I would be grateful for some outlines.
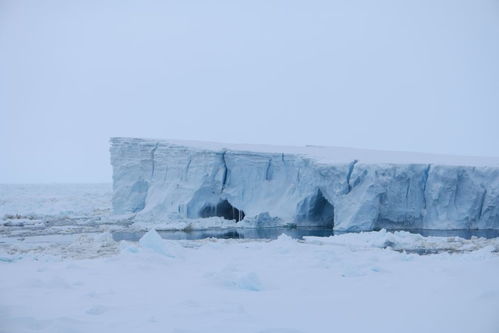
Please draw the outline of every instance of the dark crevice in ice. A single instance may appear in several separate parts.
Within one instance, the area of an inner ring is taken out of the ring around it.
[[[487,191],[485,188],[484,190],[480,200],[479,210],[478,215],[478,219],[476,220],[480,220],[481,218],[482,217],[484,204],[487,193]]]
[[[424,171],[423,178],[423,209],[427,210],[426,209],[427,207],[427,203],[426,194],[427,184],[429,176],[431,165],[429,163]]]
[[[408,181],[405,195],[405,199],[406,205],[409,205],[409,201],[408,199],[411,186],[411,182],[409,178]]]
[[[228,200],[223,200],[218,203],[216,206],[208,205],[205,206],[200,210],[199,215],[202,218],[212,217],[216,216],[221,217],[228,220],[234,220],[238,222],[245,218],[245,214],[243,211],[236,208],[229,203]]]
[[[347,190],[346,194],[350,193],[350,192],[352,189],[352,187],[350,183],[351,176],[353,172],[355,166],[358,162],[358,160],[354,160],[351,164],[350,162],[349,169],[347,175]]]
[[[221,192],[223,192],[227,183],[229,170],[228,169],[226,159],[226,151],[222,151],[224,152],[221,155],[221,156],[223,167],[223,172],[222,183]]]
[[[462,177],[460,172],[458,171],[457,175],[457,179],[455,185],[455,190],[453,193],[453,200],[452,202],[455,209],[457,210],[457,203],[456,203],[458,195],[459,195],[460,188],[460,184],[462,180]]]
[[[266,169],[266,173],[265,178],[268,182],[269,181],[272,179],[272,159],[269,159],[268,164]]]
[[[319,188],[316,193],[312,196],[307,198],[300,204],[299,211],[296,218],[298,222],[303,221],[310,222],[313,226],[334,227],[334,207],[324,196],[321,190]]]
[[[189,159],[186,166],[185,170],[184,179],[186,180],[188,179],[188,175],[189,171],[192,161],[192,157],[189,157]]]
[[[151,171],[151,178],[155,177],[154,176],[155,170],[155,153],[159,145],[159,143],[156,143],[154,147],[152,148],[151,153],[152,168]]]

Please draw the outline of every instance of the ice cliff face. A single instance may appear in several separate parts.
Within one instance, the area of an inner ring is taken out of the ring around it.
[[[207,217],[216,216],[257,226],[295,224],[299,226],[329,226],[339,230],[369,230],[381,228],[476,229],[499,229],[499,159],[462,158],[432,155],[368,151],[342,148],[310,147],[297,148],[285,147],[233,145],[123,138],[111,138],[111,160],[113,168],[113,208],[115,213],[136,213],[136,220],[163,222],[189,218],[194,222]]]

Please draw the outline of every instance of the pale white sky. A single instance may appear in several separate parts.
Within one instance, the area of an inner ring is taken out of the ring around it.
[[[204,140],[240,143],[266,143],[292,145],[312,144],[440,153],[499,156],[499,0],[348,0],[340,1],[244,0],[240,1],[64,0],[0,0],[0,182],[111,182],[107,139],[112,136],[129,136]]]

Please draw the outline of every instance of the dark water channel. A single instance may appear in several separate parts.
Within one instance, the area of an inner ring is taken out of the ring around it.
[[[342,232],[334,231],[330,228],[304,227],[290,228],[280,227],[278,228],[258,228],[254,229],[242,228],[220,229],[180,231],[158,231],[162,238],[173,240],[196,240],[209,238],[230,239],[276,239],[279,235],[284,234],[296,239],[302,239],[306,236],[327,237],[346,233]],[[419,230],[411,230],[408,232],[419,234],[426,236],[453,237],[459,237],[469,239],[473,236],[479,237],[490,238],[499,237],[499,230],[434,230],[423,229]],[[128,241],[138,241],[145,232],[136,232],[120,231],[112,233],[115,241],[127,240]]]

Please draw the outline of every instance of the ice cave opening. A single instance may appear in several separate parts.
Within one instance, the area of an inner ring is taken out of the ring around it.
[[[334,207],[324,196],[321,190],[319,188],[316,193],[302,201],[299,207],[299,210],[297,216],[297,221],[302,222],[307,222],[314,226],[329,227],[334,227]]]
[[[228,200],[224,200],[219,202],[216,206],[208,205],[204,206],[199,213],[200,217],[204,218],[209,217],[217,216],[229,220],[234,220],[238,222],[244,219],[245,215],[244,211],[238,209],[230,204]]]

